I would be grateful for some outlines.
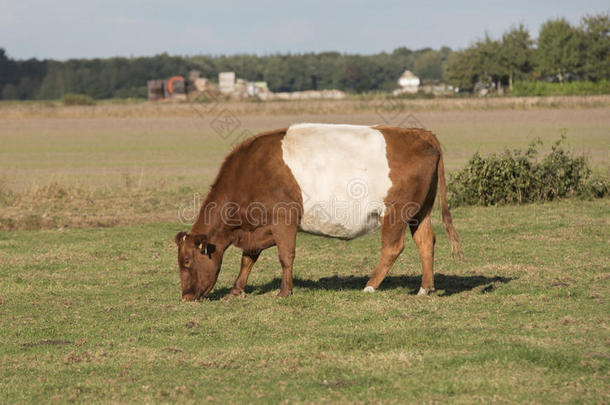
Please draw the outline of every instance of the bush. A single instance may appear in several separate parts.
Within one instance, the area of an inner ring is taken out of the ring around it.
[[[518,204],[523,203],[549,201],[559,198],[574,196],[587,198],[607,196],[610,190],[608,179],[593,175],[585,156],[576,156],[564,149],[565,135],[560,138],[552,147],[552,151],[538,162],[538,146],[543,145],[540,140],[531,143],[527,151],[515,150],[506,150],[501,154],[493,154],[487,157],[477,153],[470,159],[465,168],[452,176],[448,185],[451,206],[474,205]]]
[[[551,96],[574,95],[585,95],[610,94],[610,80],[601,80],[597,82],[581,81],[566,82],[562,84],[537,81],[523,82],[516,82],[511,94],[515,96]]]
[[[91,97],[87,95],[81,94],[67,94],[62,97],[62,103],[67,106],[82,105],[95,105],[95,100]]]

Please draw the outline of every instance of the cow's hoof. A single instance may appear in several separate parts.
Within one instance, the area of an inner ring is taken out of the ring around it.
[[[418,293],[416,294],[419,296],[428,296],[430,293],[435,291],[434,288],[426,288],[420,287],[420,289]]]
[[[277,296],[279,298],[284,298],[289,296],[293,293],[292,292],[291,290],[283,291],[281,289]]]
[[[363,290],[363,292],[372,293],[376,292],[375,291],[375,288],[371,286],[366,286]]]
[[[245,291],[237,288],[232,288],[229,294],[229,295],[234,296],[241,297],[245,297],[246,295]]]

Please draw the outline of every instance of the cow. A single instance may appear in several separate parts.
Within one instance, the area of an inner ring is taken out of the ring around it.
[[[293,264],[298,231],[347,240],[381,229],[381,257],[363,291],[375,292],[403,249],[406,229],[410,229],[422,262],[422,280],[418,295],[427,295],[434,290],[433,265],[435,237],[429,216],[439,187],[442,218],[455,259],[461,256],[460,242],[448,207],[443,158],[440,144],[434,133],[418,128],[303,123],[255,135],[238,145],[225,159],[200,209],[198,217],[188,233],[180,232],[174,237],[177,248],[183,301],[199,300],[208,296],[216,283],[226,249],[232,245],[242,250],[241,268],[229,295],[243,295],[250,272],[262,251],[276,245],[283,274],[278,297],[288,297],[293,291]]]

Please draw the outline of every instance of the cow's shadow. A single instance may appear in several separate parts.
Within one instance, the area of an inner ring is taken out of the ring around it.
[[[448,275],[437,273],[434,278],[435,286],[438,296],[448,296],[472,290],[480,286],[485,286],[480,292],[485,293],[493,291],[497,283],[505,284],[515,279],[510,277],[473,275],[474,276]],[[312,280],[297,278],[293,278],[293,285],[295,289],[327,290],[331,291],[352,290],[362,290],[370,277],[364,276],[340,276],[336,276],[322,278],[318,280]],[[402,275],[400,276],[387,276],[378,290],[389,290],[399,288],[407,288],[410,294],[416,294],[421,284],[421,276],[412,276]],[[280,289],[281,278],[278,277],[267,283],[259,285],[248,285],[245,290],[247,294],[259,295]],[[216,300],[221,298],[229,293],[230,288],[220,288],[210,294],[209,299]]]

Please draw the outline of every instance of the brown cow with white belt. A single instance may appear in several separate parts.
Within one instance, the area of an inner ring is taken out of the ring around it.
[[[378,265],[363,291],[374,293],[403,249],[406,229],[410,229],[421,257],[423,273],[419,295],[425,295],[434,290],[433,267],[435,236],[432,229],[430,214],[439,186],[443,222],[449,238],[454,257],[461,255],[458,235],[453,225],[447,203],[445,175],[440,144],[434,134],[425,130],[372,126],[317,124],[296,124],[288,128],[259,134],[238,145],[226,158],[202,206],[197,220],[188,233],[181,232],[176,235],[183,301],[202,299],[208,295],[216,283],[225,250],[232,245],[242,249],[241,269],[230,294],[237,295],[243,294],[249,274],[262,250],[277,245],[282,271],[282,278],[279,297],[291,295],[293,287],[292,276],[297,230],[344,239],[352,239],[381,228],[381,255]]]

